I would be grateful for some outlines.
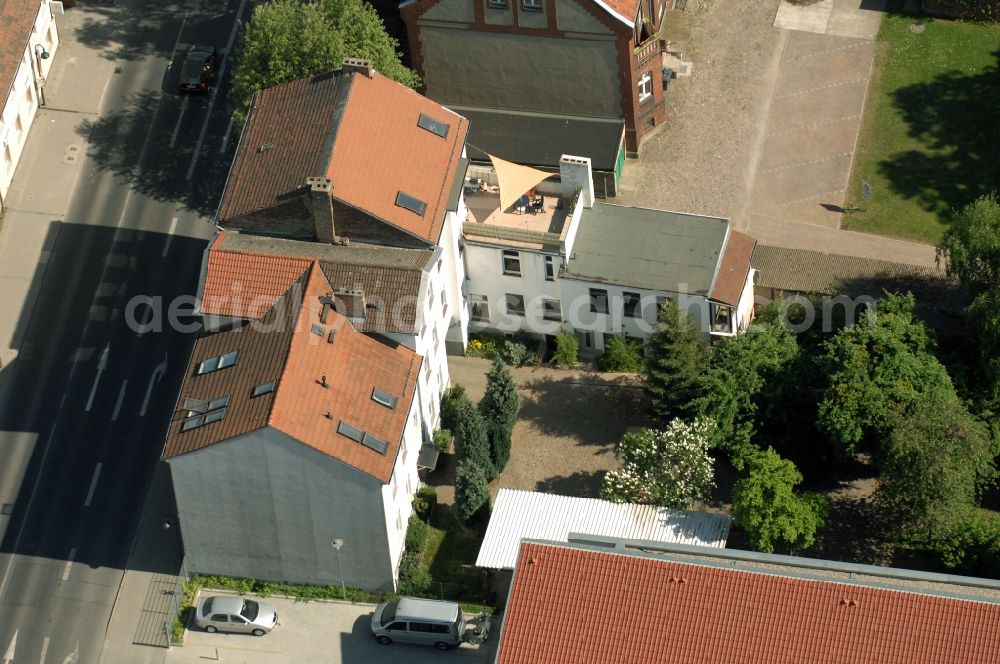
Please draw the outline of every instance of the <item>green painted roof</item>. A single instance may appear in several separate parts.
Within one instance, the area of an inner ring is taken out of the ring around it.
[[[707,295],[712,285],[729,224],[728,220],[652,209],[597,203],[591,208],[583,211],[578,232],[568,265],[561,277],[647,289]]]

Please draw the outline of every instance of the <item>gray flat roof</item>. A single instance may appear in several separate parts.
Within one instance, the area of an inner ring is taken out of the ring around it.
[[[730,222],[725,219],[644,208],[637,208],[596,202],[593,207],[583,211],[578,232],[567,267],[560,277],[653,290],[709,295]]]
[[[486,153],[523,165],[546,167],[558,169],[560,157],[564,154],[590,158],[594,170],[614,171],[624,131],[624,121],[620,119],[600,118],[463,106],[447,107],[470,120],[470,128],[467,141],[468,154],[473,160],[481,161],[486,159]]]

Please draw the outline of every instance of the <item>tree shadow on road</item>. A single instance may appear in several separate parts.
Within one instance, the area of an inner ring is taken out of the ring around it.
[[[939,75],[930,82],[922,82],[898,89],[891,96],[894,104],[907,124],[909,136],[920,141],[926,147],[924,151],[910,150],[898,153],[879,163],[880,171],[888,180],[893,190],[902,196],[916,201],[926,210],[944,216],[949,210],[961,208],[978,197],[996,188],[1000,182],[1000,160],[996,156],[1000,143],[1000,106],[996,101],[1000,96],[1000,68],[995,64],[986,70],[971,76],[956,70]],[[1000,49],[992,54],[1000,61]]]
[[[160,92],[148,90],[132,94],[127,100],[123,109],[102,116],[95,120],[85,120],[75,129],[88,143],[88,154],[100,170],[111,171],[122,179],[136,191],[159,201],[176,201],[202,215],[213,216],[228,175],[228,167],[235,149],[235,141],[231,141],[229,148],[223,155],[209,147],[221,144],[222,137],[218,129],[209,123],[197,169],[190,180],[186,179],[195,150],[200,124],[184,126],[176,135],[173,127],[161,127],[149,133],[149,142],[144,149],[145,138],[161,104],[184,103],[180,98],[164,97]],[[189,97],[187,114],[195,121],[208,103],[206,98]]]

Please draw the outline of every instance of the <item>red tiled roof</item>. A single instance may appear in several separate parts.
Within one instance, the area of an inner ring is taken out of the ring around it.
[[[757,241],[750,236],[731,230],[724,250],[710,295],[711,299],[734,306],[738,304],[751,266],[751,258]]]
[[[634,22],[638,13],[639,5],[639,0],[600,0],[599,5],[603,4],[611,9],[625,21],[630,23]]]
[[[0,93],[5,101],[14,81],[19,67],[25,52],[34,22],[40,11],[41,3],[36,0],[0,0]]]
[[[326,177],[332,181],[331,197],[433,244],[438,241],[468,132],[468,120],[375,71],[372,76],[338,71],[262,90],[256,97],[233,164],[217,216],[221,222],[267,208],[304,193],[307,177]],[[397,193],[403,192],[427,204],[422,216],[396,205]],[[421,113],[450,127],[443,138],[417,125]]]
[[[646,664],[654,662],[701,664],[733,664],[739,662],[802,664],[995,664],[1000,658],[1000,605],[882,588],[687,563],[527,542],[522,544],[500,637],[498,664]]]
[[[442,230],[448,199],[456,176],[468,129],[468,121],[431,100],[377,73],[371,78],[355,75],[326,173],[332,184],[332,195],[337,199],[386,221],[432,244],[436,244]],[[424,214],[419,215],[395,204],[398,192],[404,192],[427,204]],[[421,113],[448,125],[447,136],[443,138],[417,125]]]
[[[414,333],[416,325],[416,305],[423,269],[433,255],[432,249],[406,249],[354,243],[348,246],[330,245],[222,232],[209,250],[207,268],[201,295],[201,314],[256,319],[269,309],[316,259],[332,287],[363,290],[368,305],[368,319],[358,328],[365,332],[391,332]]]
[[[331,310],[323,322],[321,300],[332,288],[317,263],[313,262],[258,324],[201,338],[196,344],[168,435],[163,457],[168,458],[191,452],[268,425],[385,483],[389,480],[409,414],[422,357],[404,346],[384,344],[354,329],[345,317]],[[228,395],[231,401],[223,419],[185,432],[179,429],[188,412],[182,407],[186,398],[207,400]],[[388,444],[384,455],[336,432],[341,420]],[[241,355],[233,366],[203,375],[194,374],[202,360],[238,349]],[[371,397],[375,387],[398,399],[394,410],[376,403]],[[273,380],[278,381],[274,393],[251,397],[252,387]]]
[[[233,162],[218,213],[219,220],[223,221],[274,206],[291,195],[305,192],[306,178],[321,175],[328,161],[330,135],[336,126],[335,106],[342,92],[341,83],[345,79],[336,71],[258,91],[256,95]]]

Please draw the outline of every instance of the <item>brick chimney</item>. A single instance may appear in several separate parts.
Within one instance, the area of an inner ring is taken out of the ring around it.
[[[595,198],[591,162],[590,158],[562,155],[559,162],[560,170],[562,193],[564,201],[570,201],[578,188],[581,190],[581,204],[586,208],[592,208]]]
[[[369,78],[373,77],[374,70],[371,65],[371,60],[356,58],[344,58],[342,65],[342,70],[344,74],[357,73],[361,74]]]
[[[308,177],[306,185],[309,189],[308,198],[308,203],[314,223],[316,236],[318,241],[333,244],[336,240],[336,229],[331,195],[332,183],[330,179],[321,177]]]

